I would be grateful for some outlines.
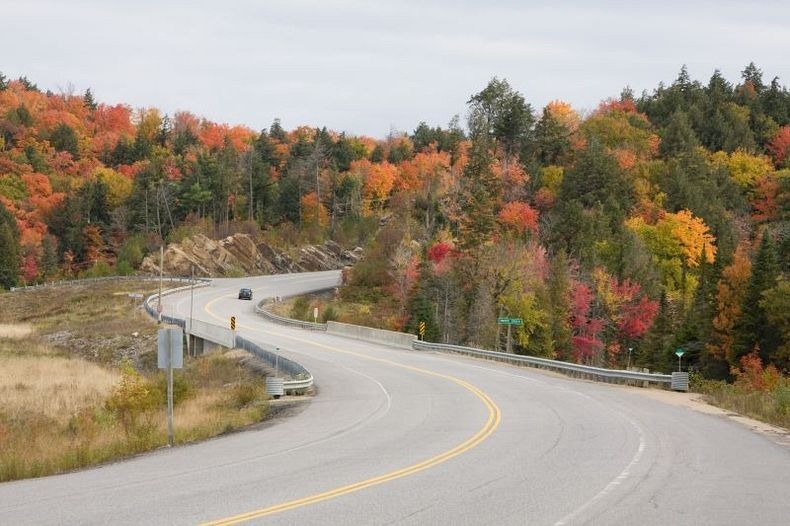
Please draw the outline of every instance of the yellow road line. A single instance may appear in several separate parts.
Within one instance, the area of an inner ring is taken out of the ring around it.
[[[488,395],[475,386],[459,378],[412,366],[402,364],[386,359],[371,357],[358,353],[329,346],[280,333],[273,333],[278,336],[287,338],[334,352],[353,355],[367,360],[379,362],[450,381],[469,391],[482,401],[488,411],[488,416],[484,426],[471,437],[451,449],[413,465],[375,477],[309,496],[260,509],[205,523],[204,526],[215,526],[235,524],[335,498],[411,475],[438,465],[469,451],[487,439],[499,426],[501,419],[501,411]],[[206,304],[205,311],[215,318],[221,319],[210,311],[210,307],[218,298]],[[268,332],[254,327],[245,326],[245,328],[259,332]]]

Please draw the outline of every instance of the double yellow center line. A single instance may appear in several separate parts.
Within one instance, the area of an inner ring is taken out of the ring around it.
[[[453,382],[470,392],[480,400],[488,411],[486,422],[474,435],[451,449],[420,462],[385,474],[309,496],[213,521],[204,524],[204,526],[232,525],[328,500],[382,484],[420,472],[438,465],[469,451],[487,439],[499,426],[501,419],[501,411],[488,395],[475,386],[459,378],[412,366],[406,365],[389,360],[372,357],[279,333],[275,333],[279,336],[285,337],[333,352],[348,354],[367,360],[374,361]],[[206,306],[206,312],[217,318],[219,318],[208,310],[213,301]],[[263,332],[253,327],[244,327],[248,329]]]

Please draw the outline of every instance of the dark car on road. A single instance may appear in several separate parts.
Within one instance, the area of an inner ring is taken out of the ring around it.
[[[252,300],[253,294],[252,290],[248,288],[241,288],[238,295],[238,299],[251,300]]]

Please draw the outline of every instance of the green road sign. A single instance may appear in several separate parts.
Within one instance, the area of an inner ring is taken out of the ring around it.
[[[498,318],[498,324],[507,325],[523,325],[523,319],[519,318]]]
[[[677,349],[675,352],[675,353],[678,357],[682,357],[684,353],[684,350],[682,349]]]

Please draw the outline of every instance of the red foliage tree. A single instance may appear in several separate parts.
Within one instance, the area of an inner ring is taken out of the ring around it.
[[[593,292],[585,283],[577,283],[572,290],[571,303],[571,327],[573,332],[572,341],[574,359],[578,362],[588,362],[603,349],[604,345],[599,336],[605,325],[605,320],[591,317],[591,307],[593,299]]]
[[[538,227],[538,212],[526,203],[515,201],[508,203],[503,207],[498,216],[498,220],[504,227],[512,230],[519,234],[523,234],[528,231],[536,234]]]
[[[785,167],[790,161],[790,126],[783,126],[772,139],[768,145],[768,150],[772,155],[774,162],[777,167]]]

